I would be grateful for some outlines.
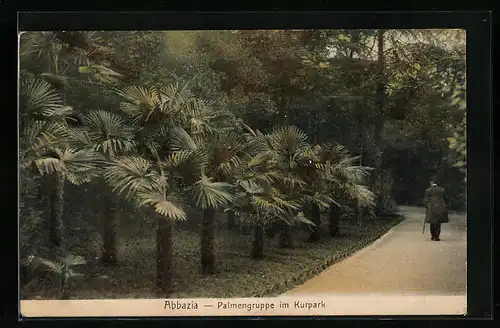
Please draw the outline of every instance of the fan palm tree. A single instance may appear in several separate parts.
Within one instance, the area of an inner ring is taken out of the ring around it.
[[[97,175],[97,169],[100,158],[93,152],[87,149],[77,149],[71,147],[72,136],[71,131],[64,123],[56,122],[32,121],[25,130],[21,138],[21,150],[20,155],[21,163],[21,169],[32,168],[40,175],[51,175],[54,179],[53,191],[51,197],[50,238],[51,242],[56,246],[60,246],[62,238],[63,220],[64,189],[65,181],[78,185],[88,182]]]
[[[52,197],[51,232],[51,240],[55,245],[59,245],[61,240],[64,188],[65,180],[78,184],[87,181],[96,169],[97,162],[101,159],[88,147],[90,141],[84,131],[80,128],[84,122],[82,115],[74,111],[70,106],[66,106],[66,92],[68,85],[68,80],[64,75],[72,64],[81,65],[92,65],[92,59],[87,48],[77,47],[63,40],[59,32],[30,32],[21,34],[20,51],[20,57],[23,67],[31,69],[31,73],[26,70],[21,71],[20,95],[19,104],[21,131],[25,134],[21,136],[21,147],[22,167],[33,166],[41,173],[54,176],[55,183]],[[94,32],[80,32],[80,39],[91,45],[94,50],[101,47],[97,45],[98,40],[93,37]],[[42,64],[34,67],[32,63]],[[34,76],[33,71],[41,74]]]
[[[220,114],[211,110],[207,103],[193,96],[188,84],[177,83],[159,88],[155,87],[134,86],[128,87],[116,91],[124,100],[121,105],[121,110],[132,119],[133,124],[137,127],[134,136],[139,156],[158,172],[162,172],[162,176],[169,181],[168,186],[172,188],[185,189],[190,192],[196,200],[196,204],[203,209],[207,224],[211,228],[210,224],[213,220],[217,206],[230,200],[230,196],[227,192],[227,185],[220,181],[215,181],[206,168],[210,166],[210,154],[203,145],[205,140],[209,140],[206,136],[209,132],[213,132],[210,122],[219,118]],[[172,229],[170,221],[160,220],[158,224],[158,264],[157,268],[159,277],[158,289],[164,292],[170,284],[171,267]],[[151,194],[151,198],[143,204],[155,205],[161,199]],[[213,249],[209,241],[202,244],[209,249]],[[114,163],[118,170],[121,166],[119,161]],[[168,214],[164,213],[167,218],[176,219]],[[108,179],[113,186],[117,184]],[[182,220],[185,215],[182,211]]]
[[[197,207],[201,208],[203,212],[203,220],[200,244],[201,248],[201,267],[203,273],[212,274],[216,272],[215,246],[216,218],[216,211],[233,201],[234,196],[231,192],[235,171],[240,165],[248,147],[240,136],[230,131],[220,130],[210,130],[199,133],[194,133],[192,138],[185,130],[177,129],[172,136],[173,142],[172,146],[173,153],[187,154],[188,151],[192,157],[191,166],[184,166],[184,171],[180,173],[192,183],[191,191]]]
[[[140,128],[137,138],[138,146],[149,159],[170,157],[170,166],[181,184],[191,192],[196,206],[202,209],[204,216],[201,235],[201,261],[202,272],[210,274],[215,272],[215,218],[217,209],[232,201],[232,197],[229,192],[230,172],[238,163],[239,155],[245,149],[243,141],[230,131],[227,125],[221,124],[221,120],[227,116],[225,112],[215,110],[209,103],[194,97],[189,88],[189,83],[177,83],[159,88],[137,87],[128,87],[118,92],[126,100],[122,105],[122,110],[129,115]]]
[[[54,176],[55,180],[55,184],[51,200],[51,240],[54,245],[60,246],[61,240],[63,218],[64,190],[65,182],[68,181],[75,185],[79,185],[89,182],[93,178],[98,176],[98,162],[100,158],[90,150],[82,149],[80,150],[72,148],[53,148],[52,150],[35,160],[35,164],[41,174],[44,175],[49,174]]]
[[[20,56],[21,60],[25,58],[30,59],[36,58],[36,63],[40,65],[37,69],[37,71],[46,72],[48,73],[59,72],[59,66],[61,63],[61,54],[65,45],[59,41],[54,32],[23,32],[20,37]]]
[[[326,191],[332,195],[332,200],[329,204],[329,225],[330,235],[334,236],[339,233],[339,220],[342,210],[342,203],[349,201],[354,201],[362,208],[374,206],[374,194],[366,187],[365,182],[370,174],[371,168],[358,165],[359,156],[351,156],[347,148],[339,144],[333,143],[324,143],[318,147],[318,156],[322,162],[326,164],[328,168],[324,180],[325,182],[324,187]]]
[[[73,112],[70,106],[64,106],[58,92],[52,88],[48,82],[35,78],[27,78],[21,82],[20,87],[19,109],[21,116],[20,157],[21,169],[30,167],[34,169],[41,175],[50,175],[54,177],[54,187],[51,199],[50,240],[56,246],[60,246],[62,238],[63,216],[64,185],[66,180],[77,185],[87,182],[97,174],[97,166],[100,159],[93,151],[85,148],[79,149],[82,141],[80,128],[71,126]]]
[[[172,182],[166,174],[168,168],[172,158],[162,161],[158,159],[156,163],[139,156],[126,156],[113,158],[105,173],[105,178],[115,191],[125,196],[126,199],[134,201],[139,207],[147,206],[154,209],[157,214],[156,224],[157,244],[156,264],[157,274],[157,292],[159,296],[164,297],[170,293],[172,286],[173,239],[173,221],[187,219],[181,192]]]
[[[287,195],[283,193],[275,186],[277,181],[278,174],[276,171],[274,159],[269,154],[259,153],[248,159],[250,160],[239,169],[235,185],[238,191],[235,200],[228,210],[232,210],[241,215],[246,215],[247,220],[253,225],[254,231],[253,245],[251,255],[252,258],[257,259],[263,258],[264,242],[264,230],[266,225],[277,220],[283,221],[287,226],[291,225],[295,220],[314,225],[313,223],[306,219],[300,209],[300,203],[295,200],[293,195]]]
[[[20,50],[20,55],[23,60],[23,65],[43,75],[50,83],[55,85],[67,82],[65,74],[72,67],[77,66],[80,73],[85,74],[90,74],[99,81],[106,83],[118,82],[124,76],[116,71],[124,69],[114,59],[114,53],[113,49],[103,45],[103,40],[99,37],[95,31],[59,31],[57,32],[25,32],[21,35]],[[32,63],[37,63],[37,67],[32,67]]]
[[[63,256],[58,256],[57,260],[51,260],[32,255],[27,257],[22,263],[23,266],[29,267],[35,272],[41,269],[53,273],[59,278],[60,282],[59,288],[61,293],[61,298],[66,300],[70,299],[71,283],[75,278],[84,276],[82,274],[74,271],[73,267],[87,264],[86,261],[82,256],[75,256],[71,254],[66,254]]]
[[[103,155],[108,162],[117,156],[128,154],[135,149],[135,143],[133,140],[134,128],[126,123],[124,119],[116,114],[105,110],[96,110],[88,113],[85,117],[89,140],[93,147],[93,150]],[[106,192],[104,196],[105,202],[105,215],[103,219],[103,252],[101,259],[103,263],[114,265],[118,263],[117,244],[117,232],[118,218],[116,213],[117,207],[117,201],[114,194],[110,192]]]
[[[269,156],[273,159],[276,170],[274,173],[277,186],[282,193],[292,196],[301,204],[302,213],[307,213],[315,224],[314,231],[319,231],[320,227],[319,206],[323,206],[327,196],[318,192],[317,188],[315,189],[319,175],[317,173],[324,169],[324,165],[318,162],[315,157],[316,148],[311,146],[307,141],[308,138],[306,134],[295,126],[283,126],[276,127],[268,134],[258,136],[257,147],[258,151]],[[280,241],[281,247],[287,247],[292,248],[294,245],[290,227],[285,221],[281,221]],[[314,172],[317,176],[311,176]]]

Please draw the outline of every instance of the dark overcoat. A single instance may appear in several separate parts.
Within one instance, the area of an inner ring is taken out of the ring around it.
[[[424,200],[424,204],[426,207],[426,212],[425,223],[445,223],[449,221],[447,206],[448,199],[447,198],[447,194],[444,188],[437,186],[432,186],[425,191]]]

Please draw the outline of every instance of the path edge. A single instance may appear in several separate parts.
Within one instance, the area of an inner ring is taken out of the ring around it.
[[[295,276],[281,283],[277,283],[262,291],[251,295],[251,297],[271,297],[282,294],[288,291],[310,279],[324,271],[329,267],[353,255],[363,249],[373,244],[386,235],[394,228],[407,219],[403,214],[398,213],[396,218],[392,224],[389,224],[370,237],[356,244],[344,252],[331,257],[323,261],[323,263],[311,269],[301,272]]]

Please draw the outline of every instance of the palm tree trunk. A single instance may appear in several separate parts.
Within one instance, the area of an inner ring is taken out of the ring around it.
[[[290,225],[289,225],[285,222],[280,222],[280,228],[279,243],[279,247],[284,248],[289,248],[291,249],[295,247],[295,244],[293,238],[292,230]]]
[[[254,259],[261,259],[263,258],[264,238],[264,225],[262,224],[258,224],[254,226],[254,234],[252,244],[252,250],[251,257]]]
[[[333,204],[330,206],[329,217],[329,232],[330,236],[336,236],[340,233],[339,225],[340,213],[341,215],[340,209],[337,205]]]
[[[115,198],[109,191],[108,194],[105,198],[105,215],[104,219],[103,240],[103,253],[101,257],[102,262],[109,265],[115,265],[118,263],[117,246],[117,233],[118,219],[116,211],[117,207]]]
[[[59,174],[55,174],[54,179],[55,183],[54,184],[53,191],[51,199],[51,205],[50,228],[50,240],[52,244],[57,247],[61,246],[62,241],[63,229],[64,198],[64,186],[65,180],[63,176]]]
[[[316,242],[320,240],[323,234],[323,230],[321,224],[321,214],[318,205],[312,203],[311,208],[311,220],[315,225],[311,234],[310,233],[309,241]]]
[[[201,256],[202,274],[215,274],[215,234],[216,230],[215,221],[215,210],[211,208],[203,210],[203,220],[201,238]]]
[[[172,289],[172,278],[173,274],[172,270],[173,260],[173,223],[168,219],[160,216],[157,220],[157,261],[156,265],[157,273],[157,280],[156,284],[158,297],[168,297]]]
[[[236,227],[236,223],[235,212],[233,211],[228,211],[227,214],[227,226],[228,230],[232,230]]]
[[[61,294],[61,299],[64,300],[69,300],[71,297],[71,290],[70,281],[68,278],[62,277],[61,278],[61,282],[60,286]]]

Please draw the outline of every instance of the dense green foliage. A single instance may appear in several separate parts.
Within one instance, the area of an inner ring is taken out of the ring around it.
[[[305,232],[313,244],[337,235],[342,218],[356,217],[359,225],[390,213],[396,203],[421,205],[422,193],[432,175],[450,192],[452,208],[461,209],[465,206],[465,52],[462,31],[350,30],[313,31],[305,30],[271,31],[111,32],[24,32],[20,38],[20,156],[21,170],[20,247],[25,269],[37,263],[62,276],[63,297],[68,297],[68,278],[75,276],[69,265],[106,266],[135,263],[121,249],[141,232],[155,239],[155,250],[146,255],[155,263],[157,295],[168,295],[175,288],[178,235],[193,230],[200,231],[199,248],[201,273],[211,275],[221,273],[225,259],[219,252],[220,219],[225,211],[231,223],[223,232],[239,226],[241,231],[228,231],[232,238],[245,240],[244,231],[254,231],[247,256],[263,262],[269,237],[279,233],[280,248],[295,248]],[[325,237],[322,216],[328,212],[330,237]],[[68,264],[68,252],[84,256]],[[23,284],[31,281],[27,272]],[[57,262],[53,255],[66,260]]]

